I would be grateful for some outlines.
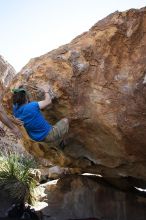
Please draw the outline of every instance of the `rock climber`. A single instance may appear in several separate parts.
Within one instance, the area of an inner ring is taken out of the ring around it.
[[[59,121],[53,126],[46,120],[41,112],[42,108],[43,109],[52,103],[50,92],[50,87],[45,85],[42,86],[44,87],[39,87],[39,88],[44,90],[45,96],[44,100],[40,101],[29,101],[29,97],[28,93],[24,87],[20,85],[17,89],[13,89],[13,113],[16,118],[22,121],[27,132],[31,139],[35,141],[40,142],[53,143],[55,147],[59,147],[62,149],[64,148],[64,144],[63,140],[64,136],[68,131],[69,127],[69,123],[67,118],[64,118]]]

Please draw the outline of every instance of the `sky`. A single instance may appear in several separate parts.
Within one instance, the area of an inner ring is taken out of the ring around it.
[[[117,10],[122,11],[132,8],[140,8],[146,6],[146,0],[0,0],[0,54],[15,68],[17,72],[28,63],[30,59],[36,57],[40,56],[69,42],[74,38],[84,32],[89,30],[94,24],[109,14]]]

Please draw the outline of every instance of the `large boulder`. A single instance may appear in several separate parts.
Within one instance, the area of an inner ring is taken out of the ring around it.
[[[4,104],[7,110],[12,108],[10,90],[15,87],[21,84],[25,84],[33,98],[40,100],[44,95],[36,90],[36,86],[48,83],[51,87],[55,97],[52,106],[44,111],[47,120],[53,124],[63,117],[71,118],[70,127],[70,134],[67,141],[67,146],[64,151],[64,155],[61,160],[53,159],[53,162],[59,163],[63,166],[85,168],[85,170],[90,172],[99,173],[104,176],[131,176],[141,178],[146,180],[146,140],[145,136],[146,132],[146,33],[146,7],[139,10],[133,9],[123,12],[115,12],[97,23],[88,31],[77,37],[70,43],[37,58],[31,59],[30,61],[14,79],[6,93],[4,100]],[[37,156],[37,150],[32,145],[31,149]],[[46,153],[38,155],[44,157],[49,154],[49,151]],[[55,157],[59,159],[59,154]],[[84,163],[85,160],[90,163]],[[64,159],[65,163],[61,163]]]

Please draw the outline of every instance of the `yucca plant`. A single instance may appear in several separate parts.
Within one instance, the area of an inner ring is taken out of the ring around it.
[[[34,168],[34,160],[24,157],[20,157],[20,156],[16,154],[13,154],[9,155],[2,155],[0,158],[0,187],[1,187],[8,192],[11,198],[16,200],[20,202],[27,202],[32,205],[34,198],[34,189],[36,186],[36,182],[29,172],[30,168]]]

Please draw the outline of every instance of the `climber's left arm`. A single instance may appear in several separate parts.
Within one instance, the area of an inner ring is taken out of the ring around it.
[[[21,138],[22,136],[21,132],[20,131],[17,127],[7,115],[3,108],[1,104],[0,105],[0,119],[2,122],[3,123],[8,127],[17,138]]]

